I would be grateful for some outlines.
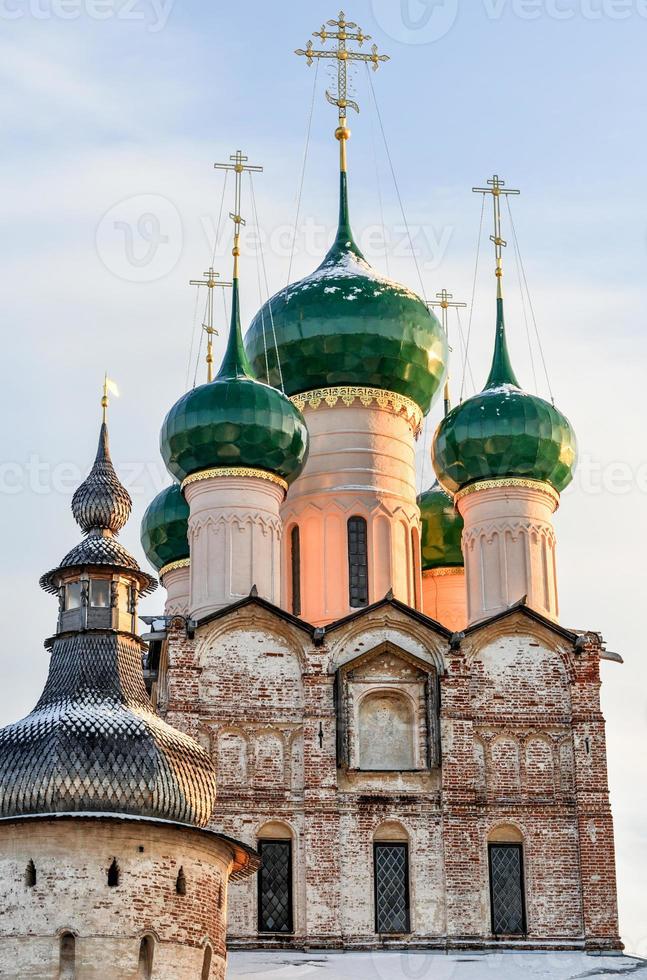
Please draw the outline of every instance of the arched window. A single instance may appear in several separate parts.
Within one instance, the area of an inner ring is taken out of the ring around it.
[[[177,877],[176,882],[176,893],[182,896],[186,895],[187,886],[186,885],[186,879],[183,867],[180,867]]]
[[[524,868],[522,836],[517,828],[505,826],[498,828],[490,834],[488,845],[492,931],[495,936],[511,936],[526,935],[526,925]]]
[[[69,932],[64,932],[60,938],[60,960],[59,964],[60,968],[59,973],[61,980],[74,980],[76,975],[75,964],[75,936]]]
[[[420,585],[421,563],[419,545],[419,536],[417,528],[411,528],[411,552],[412,564],[413,586],[413,594],[414,608],[421,609]]]
[[[348,540],[349,584],[349,605],[354,608],[360,608],[368,605],[369,588],[368,583],[368,546],[367,523],[363,517],[354,516],[349,518],[347,526]]]
[[[154,940],[152,936],[148,935],[142,938],[140,944],[138,966],[138,976],[144,980],[150,980],[152,973],[154,953]]]
[[[405,771],[415,769],[414,726],[414,715],[412,703],[406,696],[396,691],[377,691],[366,696],[362,701],[359,708],[359,743],[360,769],[371,771]]]
[[[259,835],[258,847],[262,864],[257,877],[258,883],[258,928],[260,933],[275,933],[288,934],[293,932],[293,854],[291,833],[289,827],[276,823],[270,823],[263,828]]]
[[[300,541],[300,530],[298,525],[294,525],[291,530],[290,535],[291,586],[292,610],[293,615],[297,616],[301,616],[301,564]]]
[[[37,877],[36,868],[32,859],[28,863],[25,874],[25,883],[28,888],[34,888],[37,882]]]
[[[119,867],[116,861],[116,858],[113,858],[112,862],[109,868],[108,873],[107,882],[109,887],[117,887],[119,883],[120,874]]]
[[[204,953],[201,977],[201,980],[209,980],[211,968],[212,956],[212,951],[210,946],[206,946]]]
[[[374,885],[375,907],[375,929],[378,934],[405,934],[410,932],[409,844],[406,833],[400,825],[387,823],[376,831],[374,842]]]

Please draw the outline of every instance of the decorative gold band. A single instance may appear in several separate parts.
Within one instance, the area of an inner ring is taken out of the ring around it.
[[[182,491],[187,486],[195,483],[216,478],[223,478],[227,477],[240,478],[252,478],[264,480],[275,484],[279,486],[285,491],[289,488],[286,481],[277,475],[265,470],[247,467],[220,467],[206,470],[190,475],[182,482],[181,487]]]
[[[547,482],[530,479],[514,478],[502,478],[493,480],[485,480],[474,483],[457,492],[454,496],[455,503],[467,496],[483,490],[503,488],[509,487],[524,488],[542,492],[549,496],[558,506],[560,501],[560,494]]]
[[[165,575],[172,571],[190,567],[190,559],[188,558],[171,562],[161,568],[158,573],[160,580]]]
[[[389,410],[398,415],[404,415],[416,434],[421,430],[423,416],[421,410],[415,402],[407,397],[394,392],[375,388],[355,386],[341,386],[311,390],[291,396],[291,401],[301,412],[307,406],[315,410],[319,408],[322,403],[333,408],[340,400],[344,405],[349,406],[357,400],[366,407],[376,403],[380,408]]]
[[[448,566],[444,567],[441,567],[423,570],[423,577],[442,577],[464,575],[465,571],[464,566]]]

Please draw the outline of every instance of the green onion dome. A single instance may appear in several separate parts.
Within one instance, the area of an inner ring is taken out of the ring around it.
[[[303,416],[287,397],[275,388],[256,379],[244,349],[240,326],[238,282],[235,278],[232,302],[232,321],[228,344],[220,372],[214,381],[202,385],[185,394],[169,412],[163,424],[160,439],[161,454],[170,473],[180,482],[192,474],[215,468],[248,468],[264,470],[290,483],[299,475],[307,459],[308,435]]]
[[[188,529],[189,507],[178,484],[173,484],[160,492],[148,506],[141,523],[141,544],[149,561],[157,571],[174,562],[181,561],[189,558]]]
[[[355,386],[382,389],[408,397],[426,414],[443,381],[447,360],[447,342],[441,326],[424,301],[408,288],[383,277],[370,267],[353,239],[348,216],[346,174],[342,172],[339,227],[336,239],[321,265],[314,273],[280,291],[256,315],[246,336],[246,348],[255,373],[276,385],[282,377],[287,395],[337,386]]]
[[[577,459],[577,446],[575,434],[567,418],[550,403],[521,389],[512,368],[506,342],[503,302],[500,297],[497,301],[497,324],[495,350],[491,371],[484,390],[451,410],[439,425],[434,437],[432,455],[434,467],[440,483],[450,492],[456,492],[473,483],[485,480],[512,478],[530,479],[548,483],[559,493],[572,481]]]
[[[454,505],[452,497],[436,481],[431,488],[419,496],[418,501],[421,513],[422,526],[421,547],[422,571],[444,567],[461,567],[464,563],[461,545],[463,526],[463,520]]]

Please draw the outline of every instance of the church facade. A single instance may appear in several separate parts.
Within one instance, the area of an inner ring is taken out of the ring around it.
[[[510,192],[497,176],[482,190],[494,202],[496,277],[493,356],[484,390],[451,409],[446,388],[444,417],[433,438],[434,486],[420,496],[416,489],[415,448],[425,418],[447,375],[447,334],[423,298],[372,269],[354,241],[349,210],[347,100],[339,95],[340,207],[338,235],[314,273],[280,291],[258,312],[243,341],[239,315],[240,213],[235,213],[233,321],[220,374],[182,397],[164,419],[159,445],[173,483],[154,500],[143,519],[142,543],[168,594],[164,614],[151,620],[148,678],[158,712],[207,750],[218,772],[220,802],[213,827],[259,851],[261,871],[231,894],[228,928],[229,947],[262,948],[508,947],[619,950],[613,830],[608,790],[604,722],[600,708],[600,664],[614,659],[598,634],[560,625],[554,513],[575,469],[578,448],[570,422],[553,404],[523,390],[512,368],[505,325],[501,199]],[[355,28],[341,18],[319,36],[345,50]],[[239,151],[232,159],[239,196],[246,160]]]

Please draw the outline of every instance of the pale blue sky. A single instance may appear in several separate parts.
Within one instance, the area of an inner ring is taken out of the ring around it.
[[[213,4],[143,0],[0,0],[0,119],[3,135],[1,256],[3,332],[0,486],[4,560],[1,584],[4,647],[0,723],[18,716],[34,705],[47,667],[41,640],[55,627],[55,603],[37,590],[37,580],[80,536],[69,514],[69,495],[95,452],[100,381],[106,366],[121,385],[122,397],[112,408],[113,455],[135,498],[135,513],[122,541],[140,556],[137,525],[147,502],[165,480],[156,447],[161,418],[185,386],[196,298],[186,282],[208,267],[223,184],[211,165],[239,147],[267,169],[255,182],[270,290],[285,284],[289,260],[284,241],[293,219],[314,74],[292,54],[338,7],[309,2]],[[427,296],[444,286],[470,301],[480,206],[471,189],[496,171],[524,193],[512,205],[556,401],[578,431],[582,453],[580,473],[557,518],[563,623],[600,630],[626,666],[603,665],[611,780],[617,835],[623,931],[630,949],[647,955],[645,738],[647,733],[643,555],[647,536],[647,453],[644,435],[646,207],[644,201],[646,0],[404,0],[356,0],[345,8],[393,59],[373,79]],[[382,221],[375,167],[379,171],[391,275],[420,289],[415,263],[403,247],[402,221],[363,74],[356,85],[363,112],[351,121],[351,197],[353,224],[376,266],[386,266],[370,235]],[[293,277],[318,265],[336,218],[335,114],[322,97],[327,74],[320,72]],[[479,385],[486,375],[493,325],[491,258],[485,243],[478,278],[470,360]],[[508,249],[508,317],[514,363],[525,385],[533,384],[513,253]],[[242,268],[245,323],[260,305],[253,242],[247,238]],[[218,248],[217,268],[227,275],[226,240]],[[243,208],[254,225],[247,186]]]

